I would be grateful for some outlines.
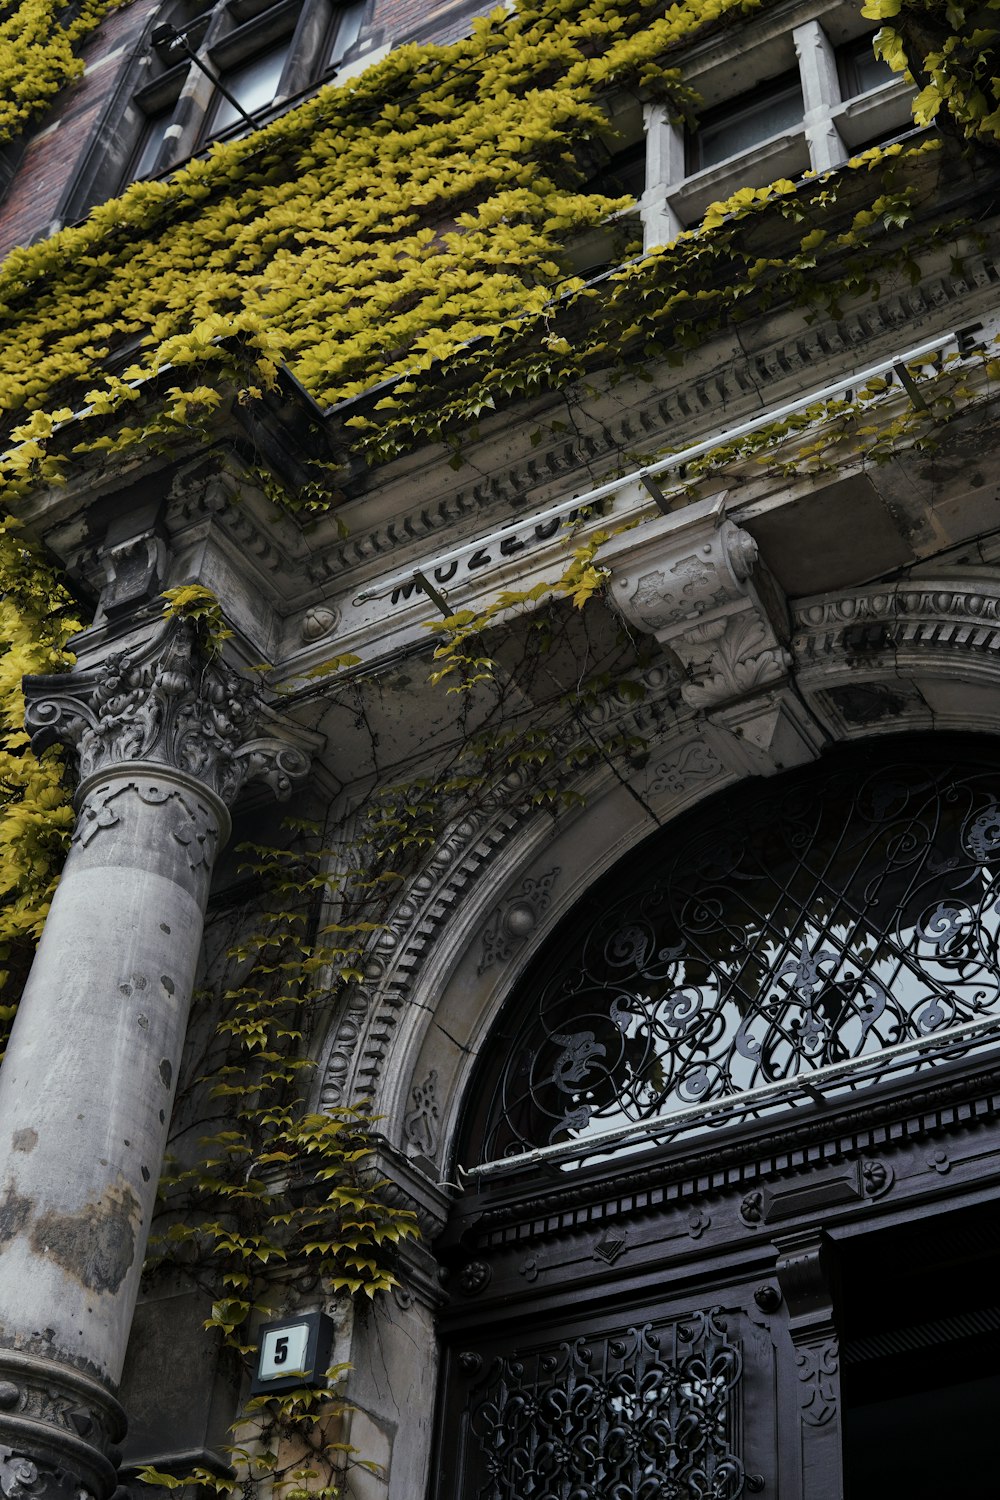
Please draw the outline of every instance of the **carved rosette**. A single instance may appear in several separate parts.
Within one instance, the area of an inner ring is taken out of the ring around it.
[[[288,798],[293,782],[308,772],[312,735],[278,720],[261,701],[253,687],[221,660],[207,658],[191,621],[174,621],[140,649],[108,656],[96,669],[25,679],[26,727],[36,752],[58,741],[77,756],[81,797],[97,777],[140,766],[184,773],[229,806],[248,781],[264,781],[279,799]]]
[[[619,560],[612,562],[611,600],[623,616],[641,631],[653,634],[678,657],[689,678],[680,691],[691,708],[709,709],[752,695],[784,679],[791,661],[782,641],[786,633],[784,604],[772,579],[760,563],[755,539],[733,522],[705,509],[649,539],[639,533]]]

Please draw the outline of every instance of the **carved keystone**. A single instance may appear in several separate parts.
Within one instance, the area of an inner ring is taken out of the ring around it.
[[[746,530],[723,516],[717,502],[702,505],[617,538],[607,559],[611,567],[610,601],[630,624],[654,637],[676,657],[687,676],[680,693],[689,707],[704,712],[729,731],[744,748],[744,769],[756,773],[807,761],[817,752],[822,736],[794,695],[785,691],[792,659],[786,648],[788,617],[784,595],[760,559],[756,541]]]

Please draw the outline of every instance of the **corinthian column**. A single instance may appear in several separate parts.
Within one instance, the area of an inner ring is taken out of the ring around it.
[[[78,817],[72,845],[17,1016],[0,1079],[0,1491],[9,1500],[100,1500],[112,1490],[124,1417],[115,1399],[137,1292],[182,1050],[213,862],[230,829],[227,807],[248,778],[267,780],[280,797],[308,767],[300,732],[277,733],[248,686],[223,664],[204,660],[191,626],[178,622],[136,654],[112,656],[98,670],[26,680],[27,726],[36,750],[59,740],[75,750],[79,763]]]

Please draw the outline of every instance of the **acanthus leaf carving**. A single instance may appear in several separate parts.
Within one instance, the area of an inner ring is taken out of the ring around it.
[[[315,736],[280,721],[265,707],[252,685],[222,661],[206,656],[192,622],[178,619],[140,649],[112,654],[94,670],[25,679],[26,727],[36,752],[57,741],[75,752],[81,782],[118,768],[138,764],[185,772],[230,805],[248,780],[264,780],[280,800],[289,796],[293,780],[307,774]]]

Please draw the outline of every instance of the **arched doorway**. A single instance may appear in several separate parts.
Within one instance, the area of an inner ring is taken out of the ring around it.
[[[445,1372],[436,1500],[732,1500],[745,1493],[875,1500],[891,1472],[908,1497],[940,1494],[942,1483],[986,1484],[989,1403],[996,1403],[1000,1320],[988,1267],[1000,1199],[1000,1058],[1000,762],[991,739],[937,736],[844,748],[802,771],[733,788],[661,831],[593,887],[544,946],[500,1017],[469,1094],[457,1166],[470,1176],[441,1247],[452,1300],[442,1320]],[[911,1415],[948,1412],[946,1436],[907,1442]],[[927,1262],[916,1275],[905,1246]]]

